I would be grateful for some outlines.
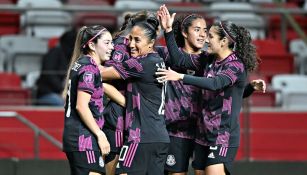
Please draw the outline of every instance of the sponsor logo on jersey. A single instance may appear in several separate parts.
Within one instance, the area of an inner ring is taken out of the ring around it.
[[[173,155],[168,155],[167,158],[166,163],[168,166],[172,166],[176,164],[175,156]]]
[[[124,54],[118,51],[115,51],[113,55],[113,60],[117,62],[122,62],[124,57],[123,55]]]
[[[102,157],[100,155],[99,160],[99,165],[100,167],[104,167],[104,161]]]
[[[213,152],[211,152],[208,156],[208,158],[210,158],[214,159],[215,157]]]

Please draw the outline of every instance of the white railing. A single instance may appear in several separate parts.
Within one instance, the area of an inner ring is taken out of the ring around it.
[[[61,150],[62,150],[62,143],[52,136],[42,129],[40,128],[29,120],[24,117],[16,112],[10,111],[1,111],[0,114],[0,118],[15,118],[24,124],[32,130],[34,131],[34,157],[35,159],[39,159],[39,136],[42,136],[52,144]]]

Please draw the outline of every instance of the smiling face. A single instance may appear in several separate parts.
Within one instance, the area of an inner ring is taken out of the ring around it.
[[[104,32],[98,40],[97,39],[97,44],[95,44],[95,47],[96,53],[101,61],[101,62],[105,62],[105,61],[110,59],[112,50],[114,49],[113,45],[112,38],[111,34],[108,32],[105,33]]]
[[[217,33],[217,28],[216,26],[212,26],[209,31],[209,33],[206,41],[208,44],[208,48],[207,52],[210,54],[216,54],[220,52],[222,48],[222,42],[223,42],[221,38],[220,40],[220,36]]]
[[[183,35],[185,39],[185,44],[184,48],[188,49],[186,50],[192,49],[193,51],[197,51],[203,48],[205,43],[205,40],[207,36],[207,28],[205,20],[200,18],[198,18],[194,20],[189,27],[187,32],[182,32]]]
[[[153,51],[154,40],[150,40],[145,34],[144,29],[138,26],[134,26],[131,31],[129,38],[130,42],[129,44],[131,55],[132,57],[136,57],[144,55],[149,53]]]

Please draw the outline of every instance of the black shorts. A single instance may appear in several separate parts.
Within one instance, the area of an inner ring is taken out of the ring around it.
[[[194,159],[192,163],[192,167],[196,170],[205,170],[206,166],[222,163],[224,164],[225,170],[226,175],[230,175],[232,171],[232,165],[237,153],[238,147],[233,147],[213,146],[203,146],[199,144],[195,143],[194,154]]]
[[[169,151],[166,162],[165,169],[166,171],[176,173],[184,172],[188,172],[189,162],[189,161],[193,154],[194,146],[195,141],[191,139],[187,139],[176,137],[170,136],[170,142]]]
[[[71,171],[71,175],[88,175],[90,171],[91,172],[103,173],[104,165],[104,161],[99,151],[84,151],[78,152],[80,151],[75,151],[73,152],[66,152],[67,159],[68,159]]]
[[[123,137],[122,132],[117,132],[113,130],[107,129],[103,129],[103,131],[105,134],[107,138],[110,145],[110,153],[107,157],[106,155],[106,163],[113,160],[116,157],[113,155],[119,155],[122,145],[123,141]]]
[[[123,146],[119,157],[120,167],[121,171],[128,174],[129,175],[164,175],[164,167],[168,150],[169,144],[167,143],[145,143],[135,144],[131,143],[131,144]]]

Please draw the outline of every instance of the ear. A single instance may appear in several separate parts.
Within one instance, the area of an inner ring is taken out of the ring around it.
[[[221,46],[225,46],[226,45],[227,47],[228,43],[228,39],[225,37],[223,38],[222,38],[221,42]]]
[[[93,51],[95,51],[95,44],[92,42],[91,42],[87,45],[89,45],[89,48]]]
[[[187,33],[183,31],[181,33],[186,40],[187,37]]]
[[[149,48],[153,48],[153,47],[155,43],[155,39],[152,39],[149,43]]]

